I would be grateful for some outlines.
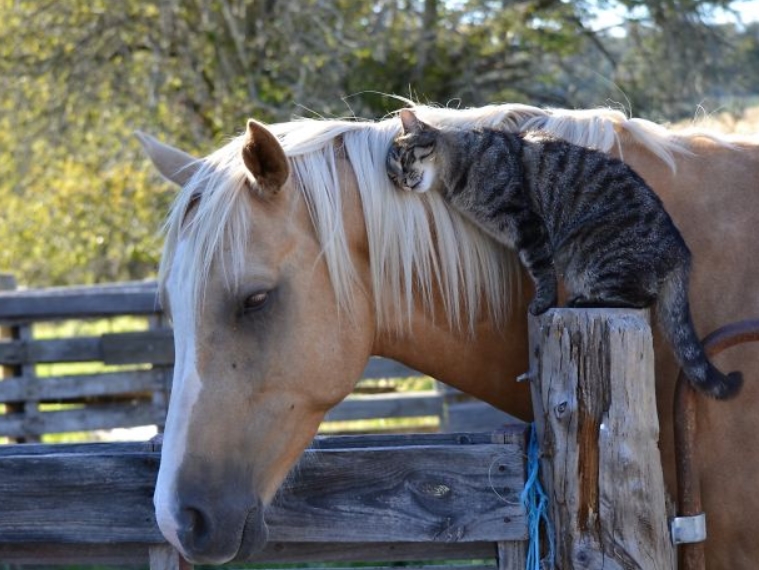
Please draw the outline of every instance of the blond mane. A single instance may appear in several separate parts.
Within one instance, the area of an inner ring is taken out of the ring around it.
[[[385,158],[391,142],[400,130],[400,123],[395,117],[376,122],[349,120],[301,120],[269,126],[279,139],[290,160],[296,184],[305,199],[320,242],[339,306],[351,316],[356,272],[351,263],[342,215],[341,174],[335,156],[335,142],[340,141],[357,178],[368,238],[372,284],[379,330],[397,330],[410,324],[414,299],[420,297],[431,311],[434,289],[440,291],[449,323],[472,328],[485,309],[498,324],[508,317],[511,299],[518,293],[519,267],[514,254],[491,240],[445,205],[437,193],[409,194],[394,191],[385,172]],[[199,303],[214,259],[226,247],[232,253],[221,260],[222,270],[233,288],[244,266],[248,231],[246,173],[241,158],[242,137],[238,137],[202,161],[201,167],[179,194],[166,223],[166,240],[160,274],[162,290],[182,233],[188,253],[182,261],[182,278],[190,281],[195,298]],[[621,153],[623,140],[644,146],[674,170],[676,154],[689,152],[686,140],[661,126],[642,120],[629,118],[614,109],[574,110],[550,109],[510,104],[460,110],[418,105],[414,108],[421,119],[434,125],[464,127],[479,126],[516,131],[541,130],[583,146]],[[184,220],[191,203],[197,203],[192,216]]]

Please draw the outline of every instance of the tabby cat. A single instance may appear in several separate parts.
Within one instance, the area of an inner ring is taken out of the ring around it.
[[[647,307],[656,302],[659,322],[680,364],[696,389],[721,400],[737,395],[743,382],[740,371],[724,375],[709,362],[692,324],[687,293],[691,258],[689,249],[656,194],[627,164],[606,154],[537,133],[517,134],[485,128],[471,129],[435,128],[419,120],[411,110],[401,110],[402,133],[395,139],[387,157],[387,173],[398,189],[414,192],[438,191],[449,204],[502,244],[515,248],[535,283],[535,296],[528,308],[536,316],[557,305],[558,274],[563,278],[570,307]]]

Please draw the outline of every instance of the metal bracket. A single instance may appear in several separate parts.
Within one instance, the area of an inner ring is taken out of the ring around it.
[[[705,541],[707,537],[705,512],[692,516],[683,516],[672,518],[670,524],[671,538],[674,545],[696,543]]]

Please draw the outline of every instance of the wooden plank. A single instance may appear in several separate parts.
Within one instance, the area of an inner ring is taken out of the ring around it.
[[[134,314],[153,314],[160,311],[155,281],[130,283],[71,287],[34,289],[0,293],[0,321],[27,320],[54,320],[66,318],[79,318]]]
[[[130,333],[105,334],[99,337],[74,337],[62,339],[28,340],[17,340],[0,343],[0,363],[11,366],[26,364],[69,362],[88,362],[97,361],[109,364],[141,364],[146,363],[162,365],[173,363],[174,358],[173,335],[169,329],[157,329]]]
[[[4,544],[0,543],[0,561],[5,564],[26,565],[45,565],[45,567],[67,565],[135,565],[148,563],[148,544],[139,544],[121,543],[117,545],[109,544],[68,544],[12,543]]]
[[[445,430],[455,432],[466,432],[491,431],[504,424],[512,424],[520,420],[482,401],[474,399],[469,401],[455,402],[448,402],[446,409],[446,415]],[[440,399],[445,399],[444,395],[440,393]]]
[[[152,496],[159,459],[158,454],[106,455],[60,455],[7,457],[0,463],[0,496],[4,497],[0,505],[0,542],[101,544],[118,542],[151,544],[163,542],[154,520]]]
[[[66,339],[62,339],[15,341],[0,344],[0,362],[9,365],[16,365],[40,363],[102,361],[101,337],[74,337]]]
[[[164,372],[160,370],[133,370],[133,371],[54,377],[36,378],[31,383],[27,377],[9,378],[0,383],[0,403],[17,402],[30,398],[43,402],[80,399],[104,396],[139,394],[162,389],[164,384]]]
[[[293,543],[271,542],[264,551],[252,557],[247,561],[258,563],[305,563],[317,561],[322,562],[346,562],[361,561],[365,562],[429,560],[480,559],[495,557],[495,544],[491,542],[455,543],[411,543],[407,542],[353,543]]]
[[[527,536],[524,513],[517,498],[523,484],[523,445],[491,445],[437,446],[307,451],[298,469],[267,512],[273,542],[478,542],[496,540],[522,540]],[[60,454],[4,456],[0,468],[0,543],[159,543],[163,542],[153,519],[152,495],[159,459],[158,453]]]
[[[376,418],[439,416],[443,413],[442,399],[440,395],[432,392],[400,392],[402,393],[380,394],[368,396],[352,396],[340,403],[326,415],[325,421],[343,421]]]
[[[414,561],[403,564],[403,570],[498,570],[494,560],[489,560],[477,560],[457,562],[449,561],[442,561],[437,564],[424,561]],[[388,570],[398,566],[397,561],[387,561],[387,564],[382,564],[383,561],[379,561],[380,563],[372,566],[364,565],[360,566],[361,570]],[[325,566],[321,567],[309,565],[307,570],[335,570],[330,566]],[[510,566],[508,570],[524,570],[524,567]],[[261,569],[259,565],[259,570],[266,570],[265,568]],[[491,557],[483,557],[487,559]]]
[[[525,569],[530,570],[527,566],[527,542],[509,542],[503,541],[497,543],[497,556],[496,558],[498,570],[520,570]]]
[[[6,291],[15,290],[17,287],[17,283],[14,275],[7,273],[0,273],[0,291]]]
[[[166,544],[164,545],[155,545],[150,547],[149,552],[149,558],[150,570],[193,570],[193,565],[185,560],[173,546]]]
[[[494,543],[440,543],[433,546],[422,543],[357,543],[335,544],[305,543],[285,543],[275,542],[267,545],[266,549],[249,560],[259,564],[330,562],[392,562],[423,560],[451,560],[492,559],[495,555]],[[148,549],[152,547],[147,544],[50,544],[26,543],[0,544],[0,561],[5,563],[58,565],[65,564],[106,564],[110,565],[147,564],[149,560]],[[163,544],[152,548],[169,548]],[[516,567],[509,570],[524,570]]]
[[[446,561],[436,564],[427,563],[423,561],[415,563],[411,562],[403,564],[403,570],[498,570],[494,561],[477,561],[475,560],[470,563],[464,562],[456,563],[458,562],[449,563]],[[361,570],[389,570],[399,565],[394,561],[388,561],[388,563],[371,566],[365,565],[360,566]],[[317,566],[309,565],[307,570],[335,570],[330,566],[319,567]],[[508,570],[524,570],[524,568],[513,566]],[[259,570],[268,570],[265,568],[259,568]]]
[[[31,389],[29,396],[22,403],[6,405],[6,411],[24,416],[24,432],[14,439],[18,443],[30,443],[40,440],[40,434],[36,433],[33,429],[26,429],[33,425],[40,415],[39,404]],[[28,364],[23,364],[16,368],[16,372],[27,379],[28,385],[32,387],[36,386],[37,381],[36,370],[35,366]],[[19,342],[25,343],[30,341],[33,337],[32,324],[24,323],[16,327],[18,332],[17,338]]]
[[[147,331],[112,334],[106,334],[102,336],[103,362],[107,364],[120,364],[149,363],[159,365],[169,365],[174,363],[174,352],[173,331],[169,329],[152,329]]]
[[[6,343],[18,341],[21,337],[21,326],[4,326],[0,322],[0,346]],[[23,367],[19,365],[6,365],[0,361],[0,380],[1,380],[23,375]],[[0,280],[0,291],[15,289],[16,287],[15,279],[11,275],[4,274],[2,280]],[[23,402],[9,403],[4,408],[4,413],[23,414],[25,410]],[[24,442],[23,438],[15,440],[17,442]]]
[[[526,424],[519,422],[499,429],[495,432],[416,434],[418,433],[396,434],[348,435],[332,436],[317,436],[311,445],[315,450],[330,449],[361,449],[365,448],[438,445],[479,445],[491,443],[511,443],[522,445],[526,434]],[[0,446],[0,455],[3,450]]]
[[[36,436],[46,434],[82,431],[102,430],[150,425],[154,425],[162,419],[164,411],[150,403],[131,403],[87,405],[80,408],[57,411],[40,412],[31,418],[21,414],[8,414],[0,416],[0,436],[15,437],[31,434]]]
[[[156,446],[150,441],[142,442],[104,442],[82,443],[40,444],[35,443],[31,444],[0,445],[0,461],[10,457],[21,457],[55,455],[78,455],[91,457],[101,455],[116,455],[150,453],[160,450],[160,445]]]
[[[374,357],[369,360],[362,374],[363,379],[403,378],[412,377],[424,376],[423,374],[403,364],[394,360],[380,357]]]
[[[652,337],[647,312],[626,310],[581,310],[559,309],[529,320],[530,338],[531,380],[536,426],[541,447],[542,480],[548,494],[556,541],[556,566],[565,570],[592,568],[662,569],[675,567],[674,549],[669,538],[666,498],[658,445],[658,423],[655,395]]]
[[[315,541],[363,542],[370,541],[467,542],[489,540],[513,540],[526,538],[524,511],[518,499],[523,483],[523,465],[519,447],[512,444],[450,447],[440,446],[357,450],[322,450],[314,462],[301,461],[297,470],[304,476],[287,483],[287,491],[277,498],[267,513],[273,539],[298,542]]]
[[[523,423],[503,427],[494,433],[394,434],[332,436],[317,436],[309,449],[315,453],[327,449],[357,449],[432,446],[457,446],[512,443],[523,446],[526,431]],[[0,460],[6,457],[18,457],[36,455],[63,454],[91,455],[136,454],[161,451],[161,442],[154,439],[149,441],[139,442],[114,442],[43,444],[27,444],[8,446],[0,446]]]

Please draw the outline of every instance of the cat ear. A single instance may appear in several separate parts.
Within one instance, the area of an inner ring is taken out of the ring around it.
[[[414,112],[409,109],[403,109],[399,112],[404,134],[407,134],[413,132],[418,132],[424,130],[427,125],[417,118]]]

